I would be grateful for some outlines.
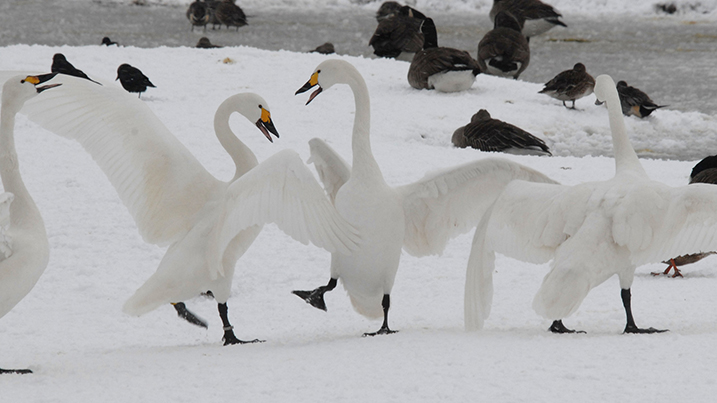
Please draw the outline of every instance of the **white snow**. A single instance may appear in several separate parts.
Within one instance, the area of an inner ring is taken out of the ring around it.
[[[634,402],[712,401],[717,391],[717,292],[717,275],[714,256],[684,269],[685,279],[654,277],[648,273],[665,268],[658,264],[638,268],[632,292],[637,325],[671,329],[667,334],[623,336],[624,314],[615,277],[593,290],[575,315],[564,320],[567,326],[584,330],[588,334],[557,336],[545,331],[550,324],[533,313],[530,302],[549,266],[524,263],[498,256],[493,311],[482,332],[468,333],[463,330],[463,285],[472,232],[452,241],[442,256],[414,258],[404,252],[392,296],[391,325],[399,334],[363,339],[362,332],[377,330],[381,323],[358,316],[340,287],[327,295],[328,313],[318,311],[291,294],[290,290],[314,288],[329,281],[329,252],[299,244],[269,224],[238,264],[228,311],[240,339],[266,338],[265,344],[221,346],[221,325],[214,301],[201,298],[187,301],[188,307],[209,321],[209,330],[194,327],[177,318],[169,304],[138,319],[121,313],[121,305],[156,269],[164,250],[142,242],[132,220],[102,172],[77,143],[60,138],[19,115],[15,133],[22,175],[45,220],[51,245],[50,265],[32,292],[0,321],[0,368],[32,367],[34,375],[0,377],[0,402],[302,402],[311,401],[342,402],[552,402],[558,400],[589,402],[629,401]],[[348,86],[338,86],[323,93],[306,107],[307,94],[293,95],[326,56],[238,47],[208,50],[185,48],[48,47],[19,45],[1,48],[0,70],[48,71],[53,53],[60,52],[91,77],[113,81],[117,65],[127,62],[140,68],[155,83],[141,98],[212,173],[226,181],[233,175],[233,165],[213,135],[212,120],[215,109],[230,94],[252,90],[267,99],[281,138],[270,144],[254,126],[241,117],[232,118],[232,127],[262,160],[284,148],[292,148],[308,159],[308,139],[318,136],[326,140],[350,161],[350,138],[354,106]],[[538,84],[480,75],[470,91],[452,94],[413,90],[406,81],[408,62],[344,56],[365,76],[372,98],[372,145],[387,182],[395,186],[419,179],[425,172],[495,155],[451,147],[450,135],[479,109],[488,109],[493,117],[513,123],[546,140],[555,157],[503,156],[544,172],[564,184],[611,178],[614,170],[606,109],[594,105],[594,96],[577,101],[577,112],[538,92]],[[627,118],[627,128],[640,154],[667,158],[642,160],[649,175],[673,186],[684,185],[695,162],[716,150],[715,116],[661,109],[648,119]]]

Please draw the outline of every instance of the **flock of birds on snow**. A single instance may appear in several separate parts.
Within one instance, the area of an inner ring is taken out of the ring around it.
[[[538,314],[553,321],[550,330],[557,333],[574,332],[561,321],[576,311],[590,290],[615,274],[619,277],[627,333],[657,333],[665,330],[638,327],[632,314],[630,290],[636,266],[653,262],[669,262],[668,271],[705,257],[717,250],[717,225],[714,218],[717,188],[717,156],[705,158],[693,169],[689,186],[672,188],[648,178],[628,139],[623,115],[645,117],[658,108],[643,92],[605,75],[592,79],[581,62],[556,76],[540,91],[563,102],[576,100],[594,92],[599,102],[607,105],[617,171],[612,179],[566,187],[530,167],[497,157],[483,159],[433,173],[416,182],[396,187],[388,186],[370,148],[370,97],[364,78],[350,62],[334,59],[322,61],[296,95],[314,89],[306,104],[334,85],[349,85],[356,104],[352,137],[352,166],[320,138],[309,140],[310,153],[321,184],[294,150],[284,150],[261,162],[229,127],[229,118],[235,111],[248,119],[268,141],[279,136],[266,101],[255,93],[240,93],[227,98],[214,113],[215,134],[235,164],[235,175],[228,183],[215,179],[141,101],[126,92],[141,93],[154,86],[139,69],[124,63],[117,68],[117,79],[126,91],[94,81],[59,53],[54,55],[50,74],[16,76],[4,82],[0,115],[0,175],[6,193],[0,194],[0,318],[30,291],[49,263],[49,245],[41,214],[21,179],[14,143],[14,118],[20,110],[48,130],[79,142],[102,169],[132,216],[145,242],[170,245],[156,271],[124,305],[124,312],[137,316],[171,303],[180,317],[198,326],[208,326],[182,302],[203,293],[216,299],[223,326],[225,345],[257,342],[237,339],[228,317],[228,301],[235,265],[267,223],[274,223],[294,239],[321,247],[332,253],[329,282],[311,290],[297,290],[293,293],[318,309],[327,310],[324,295],[342,282],[356,311],[370,318],[384,318],[380,329],[365,336],[394,333],[389,324],[391,293],[403,248],[414,257],[440,253],[451,238],[476,228],[467,269],[465,288],[465,328],[482,329],[491,309],[495,252],[532,263],[553,262],[532,304]],[[496,25],[479,43],[477,61],[463,50],[438,47],[434,22],[413,8],[386,1],[376,14],[379,24],[370,42],[378,56],[399,58],[410,54],[409,84],[415,88],[457,92],[469,88],[478,73],[517,79],[529,64],[529,38],[555,26],[566,26],[552,7],[537,0],[495,0],[490,15]],[[508,123],[494,119],[483,108],[452,135],[456,147],[550,154],[545,142]],[[232,1],[197,1],[186,12],[193,26],[246,24],[246,17]],[[0,373],[27,373],[31,370],[0,369]],[[108,37],[102,44],[115,45]]]

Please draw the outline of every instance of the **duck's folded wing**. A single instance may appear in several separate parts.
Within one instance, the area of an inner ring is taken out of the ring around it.
[[[357,231],[340,216],[308,168],[301,160],[298,154],[292,150],[283,150],[266,160],[231,184],[228,191],[226,202],[216,245],[219,249],[215,256],[221,256],[229,243],[243,230],[252,226],[273,222],[283,231],[298,241],[306,244],[310,242],[329,251],[349,254],[356,249],[359,239]],[[221,268],[216,265],[215,269],[221,273]]]
[[[624,233],[624,237],[616,238],[616,242],[630,249],[633,263],[637,266],[649,263],[661,262],[680,255],[702,252],[717,251],[717,186],[709,184],[691,184],[686,186],[671,188],[666,186],[663,191],[655,192],[650,198],[632,204],[615,219],[615,233]],[[653,210],[653,214],[646,214],[646,206]]]
[[[441,253],[449,239],[467,231],[476,226],[484,213],[500,194],[508,183],[517,179],[546,183],[557,183],[540,172],[509,160],[497,158],[487,158],[428,175],[418,182],[398,188],[403,197],[405,216],[405,234],[404,247],[411,255],[418,256]]]
[[[114,85],[98,85],[89,81],[58,73],[48,84],[59,83],[63,85],[44,92],[27,103],[21,111],[45,128],[59,135],[77,140],[93,158],[109,179],[133,217],[144,240],[151,243],[164,244],[172,242],[192,227],[196,214],[206,203],[220,184],[169,131],[143,102]]]
[[[310,151],[310,157],[307,163],[313,163],[326,192],[333,204],[335,200],[336,194],[340,188],[349,178],[351,174],[351,168],[349,164],[327,144],[322,139],[314,138],[309,141]]]

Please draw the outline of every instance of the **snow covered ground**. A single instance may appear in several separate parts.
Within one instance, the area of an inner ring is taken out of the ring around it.
[[[186,303],[211,323],[208,331],[183,322],[168,305],[137,319],[121,313],[121,305],[156,269],[164,250],[142,242],[131,218],[103,174],[79,145],[47,132],[20,115],[15,131],[22,175],[43,214],[52,248],[49,267],[32,292],[0,321],[0,367],[31,367],[34,375],[0,377],[0,394],[2,402],[204,402],[213,401],[284,402],[327,401],[376,402],[546,402],[560,400],[588,402],[625,401],[644,402],[711,401],[717,391],[717,293],[716,257],[685,268],[683,279],[652,277],[649,272],[664,269],[662,264],[639,267],[633,287],[633,307],[638,325],[671,329],[667,334],[623,336],[624,316],[616,277],[595,289],[566,324],[588,334],[557,336],[545,331],[550,324],[531,311],[531,300],[548,268],[499,257],[496,263],[494,309],[483,331],[469,334],[463,330],[463,285],[472,232],[454,239],[441,257],[414,258],[404,253],[392,296],[391,325],[401,332],[390,336],[363,339],[361,333],[376,330],[381,324],[355,314],[341,288],[327,295],[328,313],[318,311],[291,294],[290,290],[312,288],[328,281],[329,253],[294,241],[269,225],[238,264],[228,311],[240,339],[266,338],[263,344],[223,347],[215,301],[199,297]],[[281,137],[271,145],[245,118],[232,118],[232,127],[262,160],[284,148],[292,148],[308,159],[308,139],[321,136],[350,161],[350,137],[354,107],[349,88],[337,85],[306,106],[307,94],[293,95],[326,56],[240,47],[206,50],[175,48],[15,46],[1,47],[0,70],[46,71],[54,53],[60,52],[90,76],[113,81],[119,63],[138,65],[157,86],[141,98],[214,175],[227,181],[233,174],[232,163],[214,136],[211,122],[217,105],[232,93],[251,91],[264,96]],[[342,56],[365,76],[372,98],[372,140],[374,153],[388,183],[396,186],[416,180],[429,171],[495,155],[451,147],[450,135],[481,108],[546,140],[555,157],[504,156],[539,170],[565,184],[610,178],[614,170],[606,109],[593,105],[594,96],[578,101],[576,112],[539,93],[539,84],[480,76],[470,91],[451,95],[411,89],[406,80],[407,62]],[[695,162],[717,149],[715,116],[659,109],[650,119],[626,118],[628,130],[639,154],[665,159],[642,159],[647,172],[654,178],[674,186],[684,185]]]

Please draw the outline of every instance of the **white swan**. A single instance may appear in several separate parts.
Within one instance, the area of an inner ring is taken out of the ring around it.
[[[517,181],[510,184],[483,218],[476,231],[468,264],[465,295],[465,319],[467,330],[481,329],[490,312],[493,289],[494,251],[526,262],[543,263],[552,260],[552,266],[534,299],[533,307],[541,316],[554,321],[550,329],[555,332],[570,332],[562,323],[562,319],[575,312],[589,291],[615,274],[619,277],[622,299],[626,315],[625,333],[653,333],[661,330],[638,328],[632,316],[630,291],[636,267],[646,263],[659,262],[681,254],[717,249],[717,189],[710,185],[692,185],[673,188],[650,179],[639,162],[627,136],[615,83],[608,75],[597,77],[595,93],[599,100],[607,102],[616,166],[615,176],[611,180],[568,186],[530,183]]]
[[[368,335],[392,333],[388,325],[388,313],[390,306],[390,294],[398,267],[402,246],[413,255],[439,254],[450,238],[471,229],[507,183],[516,178],[553,183],[550,179],[531,169],[510,161],[496,158],[485,159],[428,175],[418,182],[397,188],[390,187],[385,181],[371,150],[369,135],[370,127],[370,106],[368,89],[360,73],[350,64],[341,60],[327,60],[318,66],[307,83],[297,93],[304,92],[315,86],[319,88],[309,97],[309,103],[320,93],[336,84],[347,84],[353,91],[356,109],[352,138],[353,166],[349,166],[336,152],[320,139],[311,139],[311,158],[338,212],[359,231],[362,241],[359,249],[349,256],[333,253],[331,265],[331,277],[329,283],[312,291],[299,291],[295,293],[317,308],[325,309],[323,294],[336,286],[337,280],[341,279],[356,310],[367,317],[383,317],[384,321],[379,331]]]
[[[0,318],[6,314],[21,300],[25,297],[34,286],[46,268],[49,260],[49,245],[43,220],[37,207],[23,182],[19,169],[18,157],[15,150],[14,135],[15,116],[23,106],[25,102],[54,85],[36,86],[52,78],[55,74],[37,76],[18,76],[11,78],[4,84],[2,94],[2,106],[0,112],[0,175],[5,193],[0,194],[0,203],[2,214],[0,218]],[[28,369],[14,370],[0,368],[0,373],[31,373]]]
[[[234,161],[236,168],[234,178],[226,183],[213,177],[169,131],[143,103],[114,86],[99,86],[63,74],[54,79],[65,84],[55,93],[28,107],[29,116],[51,131],[76,140],[89,152],[108,178],[133,217],[144,240],[153,244],[170,245],[157,270],[124,305],[124,311],[133,315],[141,315],[167,303],[174,303],[194,297],[209,290],[216,299],[223,324],[225,344],[242,343],[235,336],[227,316],[227,306],[235,264],[256,238],[265,222],[276,222],[281,229],[303,243],[310,241],[333,252],[348,253],[358,239],[349,225],[339,216],[308,168],[294,151],[284,149],[259,165],[253,152],[232,133],[228,120],[232,112],[238,112],[254,123],[270,141],[270,132],[276,134],[267,103],[259,95],[247,93],[231,96],[221,104],[215,114],[214,127],[219,141]]]

